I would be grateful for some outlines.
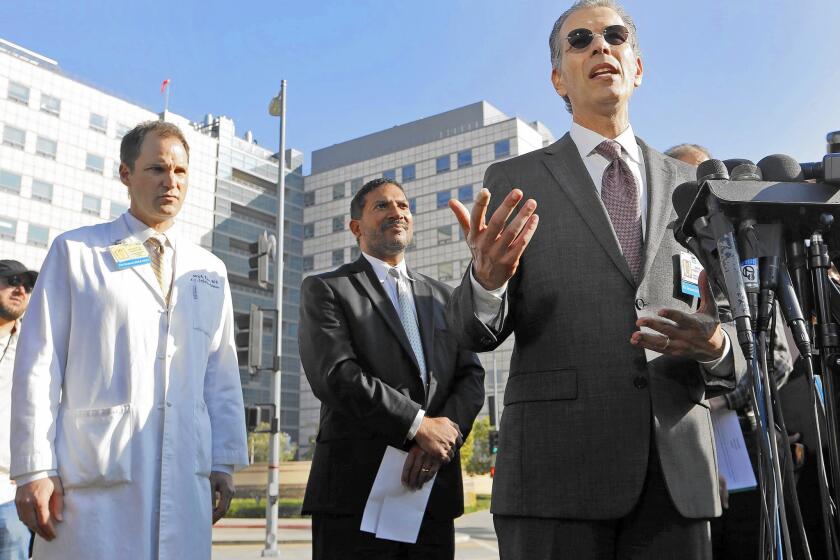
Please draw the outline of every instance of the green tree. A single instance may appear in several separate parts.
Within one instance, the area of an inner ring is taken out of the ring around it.
[[[248,445],[251,463],[267,462],[269,458],[268,454],[270,437],[272,435],[266,431],[248,433]],[[294,460],[298,445],[291,442],[291,437],[288,433],[280,432],[280,455],[281,461],[289,461]],[[268,430],[271,426],[267,423],[261,423],[257,429],[260,430]]]
[[[461,449],[462,468],[469,474],[485,474],[490,472],[491,459],[488,447],[488,436],[490,428],[489,417],[483,417],[475,421],[472,429],[466,441]]]

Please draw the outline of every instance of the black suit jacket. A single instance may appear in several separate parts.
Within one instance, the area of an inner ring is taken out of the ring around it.
[[[484,399],[484,371],[475,354],[460,347],[446,325],[445,309],[452,288],[409,269],[429,379],[428,392],[423,386],[418,365],[396,310],[365,257],[331,272],[306,278],[301,287],[301,318],[299,328],[299,348],[304,371],[315,395],[322,402],[320,424],[312,466],[303,505],[304,513],[320,512],[362,514],[386,446],[409,449],[405,438],[419,410],[423,408],[430,417],[446,416],[456,423],[466,439]],[[439,470],[426,513],[433,518],[454,518],[463,513],[463,494],[459,453]]]

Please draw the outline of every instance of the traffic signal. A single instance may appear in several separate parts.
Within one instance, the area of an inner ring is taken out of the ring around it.
[[[261,288],[266,288],[269,282],[269,262],[271,250],[271,246],[270,239],[266,231],[263,231],[258,240],[248,245],[251,254],[249,261],[249,278],[256,281]]]
[[[237,317],[237,323],[238,331],[235,338],[237,349],[237,354],[240,365],[247,364],[250,375],[256,375],[261,368],[261,364],[263,333],[263,322],[264,312],[260,307],[251,303],[249,315]]]
[[[488,434],[488,442],[489,454],[494,455],[498,453],[499,434],[498,430],[490,430]]]
[[[267,424],[272,425],[274,417],[274,404],[257,404],[245,407],[246,431],[249,433],[256,432],[258,433],[267,431],[258,429],[260,425]],[[272,430],[269,426],[269,432]]]

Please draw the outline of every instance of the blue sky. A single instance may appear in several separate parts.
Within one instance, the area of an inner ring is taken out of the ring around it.
[[[70,74],[154,110],[163,108],[159,86],[164,77],[172,80],[170,109],[198,121],[207,112],[234,117],[239,135],[251,128],[260,144],[277,148],[277,121],[267,115],[267,105],[284,77],[289,82],[287,145],[303,150],[308,160],[312,150],[484,99],[509,114],[545,122],[558,138],[568,129],[570,119],[549,81],[548,32],[567,2],[501,0],[398,2],[364,0],[324,2],[106,1],[0,2],[0,37],[53,58]],[[745,157],[756,160],[770,153],[787,153],[804,162],[823,157],[826,131],[840,129],[840,70],[836,56],[840,3],[835,0],[708,0],[704,2],[629,0],[623,3],[637,22],[645,69],[644,82],[630,103],[634,132],[659,149],[684,141],[706,144],[718,158]]]

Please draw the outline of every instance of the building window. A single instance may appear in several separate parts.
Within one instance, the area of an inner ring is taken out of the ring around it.
[[[344,230],[344,216],[336,216],[338,217],[333,217],[332,222],[332,233],[340,232]]]
[[[40,109],[41,111],[52,115],[59,116],[61,108],[61,100],[56,97],[41,93]]]
[[[355,261],[356,260],[360,257],[361,253],[360,247],[357,245],[355,245],[351,247],[351,261]]]
[[[89,122],[89,128],[96,131],[104,133],[108,132],[107,131],[107,117],[94,113],[90,113]]]
[[[0,189],[8,190],[16,193],[20,193],[21,180],[21,176],[11,172],[0,169]]]
[[[57,149],[57,141],[39,136],[36,142],[36,154],[51,159],[56,159]]]
[[[314,223],[308,223],[303,225],[303,238],[306,239],[310,239],[314,237]]]
[[[3,144],[20,149],[24,149],[25,145],[25,138],[26,134],[24,130],[5,125],[3,133]]]
[[[10,81],[8,85],[7,98],[13,101],[26,105],[29,103],[30,89],[22,84]]]
[[[101,209],[101,200],[100,198],[85,194],[83,196],[83,200],[82,209],[83,213],[99,216]]]
[[[359,177],[359,178],[352,179],[350,183],[351,187],[351,195],[354,195],[360,190],[364,183],[363,182],[363,178]]]
[[[116,202],[110,201],[110,218],[115,219],[127,211],[128,207],[122,204]]]
[[[410,212],[412,215],[416,214],[416,198],[410,198],[408,202],[409,202],[409,206]]]
[[[53,190],[53,185],[44,181],[33,179],[32,184],[31,197],[34,199],[48,202],[52,202]]]
[[[306,207],[310,207],[315,205],[315,193],[314,191],[304,192],[304,206]]]
[[[332,265],[335,266],[340,265],[344,263],[344,249],[338,249],[332,251]]]
[[[114,179],[120,179],[120,162],[118,161],[114,161],[113,163],[113,167],[112,171]]]
[[[453,263],[449,262],[450,263],[442,263],[438,264],[438,280],[443,282],[452,280],[454,276],[453,267]]]
[[[457,156],[458,168],[467,167],[472,165],[472,153],[470,149],[458,152]]]
[[[382,175],[383,179],[394,181],[396,181],[396,170],[394,169],[391,169],[384,171]]]
[[[48,246],[49,236],[49,228],[47,227],[34,224],[29,224],[28,231],[27,243],[34,246],[46,248]]]
[[[341,183],[333,185],[332,190],[332,200],[336,200],[341,199],[345,197],[345,187],[344,183]]]
[[[0,216],[0,238],[4,238],[13,239],[15,238],[17,222],[13,219]]]
[[[121,139],[133,128],[129,126],[121,123],[117,123],[115,130],[115,139]]]
[[[436,194],[436,209],[446,208],[451,197],[451,192],[448,190],[444,191],[441,191]]]
[[[494,147],[494,157],[497,159],[502,157],[506,157],[510,155],[510,139],[506,139],[495,142]]]
[[[104,174],[104,170],[105,164],[104,157],[89,153],[88,153],[86,157],[86,170],[94,172],[100,174]]]
[[[447,155],[436,158],[436,173],[439,174],[450,170],[450,157],[451,156]]]
[[[442,226],[437,228],[437,244],[443,244],[452,242],[453,238],[452,233],[452,226]]]
[[[308,272],[314,270],[314,257],[310,255],[311,256],[304,256],[302,260],[302,272]]]
[[[405,182],[412,181],[416,179],[416,169],[415,164],[411,164],[402,167],[402,181]]]
[[[458,200],[464,203],[468,203],[473,202],[474,198],[472,185],[466,185],[458,187],[457,192]]]

